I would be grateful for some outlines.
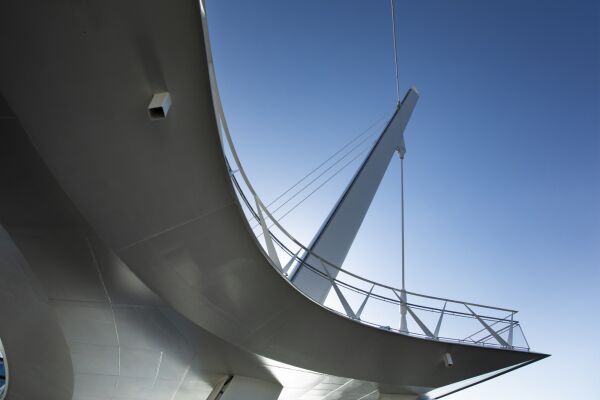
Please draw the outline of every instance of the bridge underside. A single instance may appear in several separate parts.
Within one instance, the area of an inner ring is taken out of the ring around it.
[[[203,400],[234,376],[240,381],[230,387],[230,399],[243,387],[246,394],[255,386],[246,382],[259,382],[259,387],[272,388],[273,399],[319,399],[333,391],[352,399],[371,394],[367,399],[377,399],[378,385],[301,369],[247,352],[218,338],[178,314],[138,279],[92,230],[57,184],[29,141],[18,120],[3,106],[0,113],[0,184],[3,189],[0,193],[0,319],[0,338],[9,347],[11,374],[11,398],[94,400],[112,398],[134,400]],[[267,400],[265,390],[259,389],[260,399]]]
[[[236,198],[224,162],[212,102],[199,5],[196,1],[27,2],[8,0],[0,14],[0,91],[6,100],[2,107],[0,156],[0,234],[1,266],[0,336],[5,347],[9,370],[8,398],[47,399],[205,399],[230,376],[244,377],[282,388],[279,398],[312,399],[334,392],[344,399],[375,399],[381,390],[414,395],[477,375],[541,358],[540,354],[484,348],[419,339],[377,329],[335,314],[307,298],[272,268],[249,229]],[[153,93],[169,90],[174,102],[166,120],[150,122],[145,109]],[[456,364],[448,370],[441,359],[450,352]],[[245,379],[232,379],[233,389]]]

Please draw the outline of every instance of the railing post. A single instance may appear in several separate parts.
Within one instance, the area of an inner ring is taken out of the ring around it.
[[[347,301],[347,300],[339,288],[337,284],[334,279],[330,275],[326,266],[321,262],[325,272],[327,274],[328,278],[342,305],[347,315],[353,319],[358,319],[356,315]]]
[[[408,333],[407,320],[407,296],[405,291],[401,289],[401,294],[399,298],[401,303],[400,308],[401,314],[401,318],[400,331],[403,333]],[[396,292],[396,296],[398,296],[397,294]]]
[[[281,265],[272,240],[270,232],[266,224],[261,208],[261,204],[257,196],[255,194],[255,200],[257,209],[257,213],[263,232],[268,254],[271,259],[280,270],[282,269]]]
[[[369,292],[363,301],[357,313],[356,314],[357,318],[360,319],[362,313],[367,302],[370,297],[375,285],[373,284]]]
[[[287,273],[291,267],[298,258],[299,253],[303,250],[302,249],[301,247],[291,258],[282,270],[283,273],[287,275]]]
[[[439,333],[441,326],[443,318],[447,304],[447,301],[445,301],[444,305],[437,323],[436,328],[434,334],[435,337],[439,339]]]
[[[514,313],[511,313],[511,319],[509,328],[508,343],[511,346],[509,347],[513,347],[513,337],[514,319]]]
[[[520,324],[517,324],[517,328],[518,327],[520,332],[522,336],[524,341],[525,341],[526,347],[529,351],[530,347],[530,346],[524,333]]]
[[[393,291],[400,301],[401,305],[401,312],[403,310],[402,306],[404,306],[404,313],[403,318],[401,322],[401,333],[402,331],[402,324],[404,324],[405,333],[409,333],[406,324],[406,312],[408,312],[418,325],[426,336],[430,338],[435,339],[434,335],[408,305],[407,302],[406,292],[402,289],[400,297],[396,291]]]

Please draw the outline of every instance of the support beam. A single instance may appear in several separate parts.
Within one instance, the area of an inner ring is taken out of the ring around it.
[[[358,311],[357,311],[356,316],[359,320],[361,316],[365,306],[371,295],[375,286],[374,284],[373,284],[369,292],[361,304]]]
[[[263,233],[263,237],[265,241],[268,255],[271,260],[280,271],[282,267],[276,251],[274,246],[270,232],[267,226],[266,220],[264,218],[263,213],[261,208],[262,204],[257,196],[255,196],[257,214]]]
[[[206,400],[277,400],[283,388],[279,383],[266,381],[248,377],[237,375],[232,377],[227,377],[219,382],[213,391]]]
[[[421,397],[417,395],[413,394],[392,394],[380,393],[378,399],[379,400],[425,400],[428,398],[426,397]]]
[[[342,265],[361,225],[395,151],[405,148],[403,134],[419,96],[414,88],[409,90],[390,121],[382,133],[336,205],[309,246],[310,251],[337,266]],[[318,302],[324,302],[331,288],[331,282],[304,265],[299,265],[291,279],[302,291]],[[303,258],[304,262],[326,273],[335,279],[338,271],[330,266],[323,267],[314,256],[308,254]]]
[[[434,336],[439,339],[439,334],[441,327],[442,322],[447,305],[447,301],[446,301],[441,312],[435,329]]]
[[[401,326],[400,331],[404,333],[408,333],[406,318],[406,312],[408,312],[421,329],[425,335],[430,338],[435,339],[434,335],[422,321],[407,304],[406,293],[405,291],[402,291],[400,295],[395,291],[393,292],[400,301],[401,305]]]
[[[477,314],[466,304],[465,305],[465,306],[471,313],[484,327],[490,334],[490,335],[494,337],[501,346],[506,347],[511,347],[500,335]]]

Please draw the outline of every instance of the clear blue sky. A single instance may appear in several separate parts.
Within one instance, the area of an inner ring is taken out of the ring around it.
[[[463,0],[397,1],[401,91],[415,85],[422,96],[407,130],[406,183],[407,285],[409,290],[518,309],[528,339],[534,350],[551,353],[552,358],[453,396],[457,400],[594,398],[600,393],[598,333],[600,329],[600,161],[600,6],[597,1]],[[389,115],[395,104],[395,92],[389,0],[325,0],[286,1],[208,0],[208,16],[214,55],[226,116],[243,163],[262,198],[267,202],[380,117]],[[344,267],[385,283],[399,285],[399,163],[393,160]],[[356,169],[356,162],[281,222],[306,243],[311,238]]]

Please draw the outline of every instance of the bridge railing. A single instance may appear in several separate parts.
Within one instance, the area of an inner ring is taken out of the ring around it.
[[[206,20],[203,24],[213,102],[223,150],[232,181],[243,209],[248,218],[259,222],[260,226],[256,236],[271,262],[284,277],[289,277],[295,268],[302,264],[319,279],[328,280],[333,290],[323,306],[350,319],[382,329],[432,340],[464,343],[477,346],[486,346],[525,351],[530,350],[519,322],[515,317],[517,311],[415,293],[372,281],[333,264],[312,252],[290,234],[273,216],[257,194],[243,168],[231,137],[222,106],[214,69]],[[319,262],[320,266],[307,263],[307,259]],[[202,8],[202,19],[206,18]]]
[[[515,318],[517,311],[503,308],[421,294],[397,288],[370,280],[334,265],[308,249],[294,238],[281,224],[277,222],[257,196],[252,195],[249,190],[244,190],[236,176],[239,170],[230,169],[232,181],[248,219],[258,221],[258,228],[255,232],[258,240],[275,267],[287,278],[301,265],[317,277],[328,281],[332,288],[331,294],[323,305],[335,312],[362,323],[393,332],[440,341],[456,342],[480,346],[528,351],[529,347],[519,321]],[[316,259],[320,265],[314,265]],[[310,265],[306,260],[312,260]],[[335,269],[337,274],[331,273]]]

